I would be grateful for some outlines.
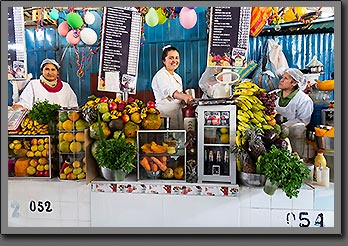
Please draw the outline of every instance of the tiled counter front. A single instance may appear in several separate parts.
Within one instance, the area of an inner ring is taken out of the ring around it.
[[[317,227],[334,227],[334,185],[330,183],[330,189],[316,186],[313,190],[304,184],[298,198],[288,199],[281,190],[277,190],[274,196],[269,196],[264,193],[261,188],[251,188],[243,186],[204,184],[165,184],[126,182],[92,181],[88,186],[85,182],[67,181],[60,181],[56,178],[48,181],[38,180],[8,180],[8,227],[15,227],[159,227],[298,227],[302,226]]]
[[[332,183],[329,188],[317,187],[313,189],[306,185],[302,187],[298,197],[290,199],[286,197],[284,193],[279,188],[273,196],[266,195],[261,188],[252,188],[241,186],[214,184],[162,184],[156,183],[118,182],[93,181],[91,188],[91,226],[100,227],[307,227],[334,227],[334,188]],[[196,193],[199,186],[200,192]]]

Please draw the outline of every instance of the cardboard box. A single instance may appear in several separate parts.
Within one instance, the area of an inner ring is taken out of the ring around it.
[[[87,169],[86,177],[86,184],[90,183],[93,180],[97,177],[99,176],[99,167],[94,157],[92,156],[91,151],[91,147],[93,143],[95,140],[91,138],[90,139],[89,128],[85,129],[85,144],[86,164],[87,166],[86,171]]]

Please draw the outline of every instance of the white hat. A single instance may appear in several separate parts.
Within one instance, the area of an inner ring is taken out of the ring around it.
[[[289,68],[285,70],[284,73],[286,72],[287,73],[296,81],[297,81],[300,88],[306,84],[306,81],[303,74],[299,69],[293,68]]]
[[[40,66],[40,70],[42,70],[45,64],[51,64],[55,65],[58,70],[60,67],[60,66],[57,61],[56,61],[53,59],[44,59],[41,64]]]

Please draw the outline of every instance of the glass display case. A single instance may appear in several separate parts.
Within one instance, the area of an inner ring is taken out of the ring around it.
[[[8,135],[8,177],[19,178],[52,178],[56,172],[57,166],[56,143],[55,139],[53,135]]]
[[[186,138],[186,130],[139,130],[137,133],[137,180],[154,180],[166,182],[170,181],[177,182],[186,182],[186,150],[185,146]]]
[[[198,119],[198,140],[197,144],[198,148],[198,182],[201,183],[204,181],[221,182],[227,182],[232,184],[236,184],[236,171],[235,156],[230,152],[231,146],[235,143],[236,123],[236,105],[200,105],[197,107]]]
[[[58,112],[59,123],[58,124],[58,136],[59,144],[58,142],[59,164],[59,176],[58,174],[60,180],[82,180],[86,178],[86,168],[85,145],[85,131],[87,124],[83,117],[80,109],[59,109]]]

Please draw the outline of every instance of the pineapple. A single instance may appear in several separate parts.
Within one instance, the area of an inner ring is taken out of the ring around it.
[[[231,152],[235,154],[236,158],[237,167],[238,171],[241,171],[247,173],[255,173],[256,171],[256,165],[254,164],[252,159],[248,152],[247,152],[243,146],[240,146],[234,145],[231,150]]]
[[[251,155],[254,161],[256,161],[260,155],[262,155],[266,152],[266,148],[263,142],[262,137],[262,133],[263,133],[261,129],[257,127],[253,127],[251,128],[246,130],[245,134],[248,141],[249,142],[248,147],[248,151]]]

